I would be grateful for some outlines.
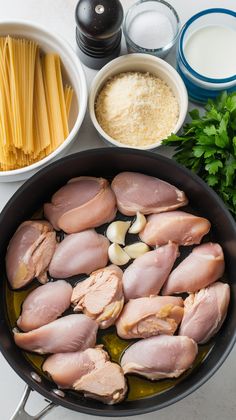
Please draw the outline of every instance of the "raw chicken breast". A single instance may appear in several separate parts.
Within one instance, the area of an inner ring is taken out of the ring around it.
[[[150,215],[147,220],[147,223],[140,235],[141,240],[151,246],[163,245],[171,241],[181,245],[186,246],[200,243],[204,235],[205,235],[209,232],[211,225],[207,219],[200,217],[181,211],[172,211],[170,212]]]
[[[122,370],[119,365],[110,362],[108,354],[103,350],[98,347],[94,349],[88,349],[83,352],[79,352],[53,355],[46,360],[43,366],[43,370],[48,373],[60,388],[70,388],[84,393],[88,397],[96,399],[108,404],[118,403],[124,399],[127,388],[125,378]]]
[[[130,300],[125,306],[116,324],[117,333],[120,337],[125,339],[136,338],[146,338],[154,335],[163,334],[173,335],[182,319],[184,311],[183,308],[183,298],[170,296],[169,297],[155,296],[154,297],[135,299]]]
[[[77,284],[73,291],[71,300],[73,305],[76,305],[73,311],[81,311],[88,316],[96,320],[99,324],[100,328],[107,328],[115,323],[115,321],[118,317],[123,307],[124,301],[122,282],[123,271],[118,267],[114,265],[111,265],[103,269],[98,270],[92,273],[89,278]]]
[[[216,282],[207,288],[199,291],[198,293],[192,294],[184,301],[184,316],[179,331],[179,335],[187,336],[193,339],[198,343],[204,343],[210,340],[210,338],[218,332],[224,321],[226,316],[230,298],[230,290],[229,285],[220,282]]]
[[[25,333],[21,333],[14,331],[14,339],[16,344],[23,349],[41,354],[52,353],[70,352],[87,349],[89,347],[93,347],[95,346],[97,330],[97,323],[83,314],[78,314],[76,315],[69,315],[58,319],[50,323],[32,331]]]
[[[58,246],[51,261],[49,268],[49,272],[52,277],[59,278],[67,278],[76,275],[86,273],[84,274],[89,274],[97,269],[105,267],[108,261],[108,251],[109,243],[108,239],[94,230],[90,229],[79,233],[68,235]]]
[[[125,374],[130,373],[135,373],[152,380],[156,380],[166,378],[177,378],[185,371],[191,367],[195,359],[198,352],[197,344],[190,338],[183,336],[174,336],[160,335],[162,336],[153,337],[139,341],[130,346],[125,352],[121,360],[121,365]]]
[[[68,353],[60,353],[49,356],[46,360],[43,365],[43,371],[48,373],[51,377],[54,382],[61,388],[73,388],[73,384],[84,375],[90,373],[94,368],[98,366],[102,366],[109,358],[108,354],[105,351],[98,347],[99,348],[89,348],[83,351],[80,351]]]
[[[90,228],[97,227],[114,219],[117,211],[116,204],[116,198],[107,180],[102,178],[89,177],[83,176],[85,177],[72,178],[67,184],[61,188],[52,196],[51,203],[46,203],[44,206],[44,212],[45,216],[57,230],[61,229],[67,233],[75,233]]]
[[[63,280],[59,280],[57,281],[48,283],[37,288],[28,295],[23,303],[22,312],[17,322],[18,327],[25,332],[38,328],[55,320],[70,306],[72,291],[72,286]]]
[[[18,289],[23,287],[35,278],[35,277],[44,284],[47,280],[46,272],[56,247],[56,235],[51,225],[45,221],[38,221],[26,221],[19,226],[9,243],[6,255],[6,270],[8,279],[13,289]]]
[[[187,204],[188,200],[184,192],[181,191],[174,186],[157,178],[134,172],[122,172],[115,177],[112,182],[112,188],[116,196],[118,209],[122,213],[129,216],[133,216],[138,212],[145,214],[158,213],[175,209],[183,206]]]
[[[95,399],[107,404],[112,405],[121,402],[124,398],[127,391],[127,387],[123,371],[121,367],[118,364],[107,361],[104,365],[98,368],[93,370],[88,374],[83,376],[77,381],[75,383],[73,388],[77,391],[83,392],[84,396]]]
[[[222,249],[220,245],[216,243],[206,243],[194,248],[191,254],[180,263],[170,275],[167,281],[164,285],[162,292],[163,295],[170,295],[174,293],[191,292],[195,292],[209,285],[219,279],[223,275],[225,268],[224,257]]]
[[[178,254],[178,247],[175,243],[171,243],[152,251],[150,251],[139,257],[125,270],[123,277],[123,286],[125,298],[126,300],[158,294],[165,281],[167,280]]]

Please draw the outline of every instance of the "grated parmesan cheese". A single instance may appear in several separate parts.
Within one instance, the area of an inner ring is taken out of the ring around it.
[[[109,79],[98,95],[95,106],[96,115],[98,122],[104,131],[114,139],[124,144],[131,146],[141,147],[149,145],[153,143],[159,142],[171,134],[177,122],[179,114],[179,106],[177,100],[169,86],[161,79],[149,73],[133,72],[121,73]]]

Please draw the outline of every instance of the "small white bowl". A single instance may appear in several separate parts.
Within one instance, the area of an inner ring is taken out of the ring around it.
[[[179,118],[173,130],[175,134],[180,130],[185,120],[188,109],[188,96],[186,88],[181,78],[175,69],[165,61],[157,57],[151,55],[139,53],[141,54],[131,54],[122,56],[113,60],[102,68],[97,74],[92,82],[89,99],[89,110],[91,119],[95,128],[102,139],[110,145],[121,147],[135,148],[132,146],[124,144],[112,138],[102,129],[97,120],[95,112],[95,103],[98,94],[108,79],[122,72],[136,71],[143,72],[148,72],[159,77],[169,85],[177,99],[179,106]],[[151,150],[160,146],[162,142],[158,141],[149,145],[141,147],[134,146],[136,148],[146,150]]]
[[[42,27],[30,22],[24,21],[9,21],[0,23],[0,36],[4,36],[8,35],[18,37],[22,37],[36,41],[39,45],[40,49],[45,52],[53,52],[58,53],[61,59],[62,66],[63,82],[70,84],[73,88],[74,92],[70,115],[69,126],[70,131],[69,135],[59,147],[49,155],[43,159],[29,166],[14,170],[8,171],[0,171],[0,182],[9,182],[23,180],[28,178],[44,166],[54,160],[64,155],[76,139],[81,125],[84,119],[87,106],[87,87],[84,72],[80,61],[76,54],[67,42],[58,35],[53,34]]]

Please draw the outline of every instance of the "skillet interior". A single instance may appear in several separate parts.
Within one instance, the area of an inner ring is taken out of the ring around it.
[[[81,175],[108,176],[113,177],[116,173],[126,170],[137,171],[156,176],[174,184],[185,191],[193,208],[203,216],[209,218],[213,225],[213,239],[219,241],[223,247],[226,259],[227,277],[231,287],[231,302],[226,322],[212,344],[216,343],[210,353],[200,366],[195,369],[193,375],[188,375],[175,386],[160,394],[153,397],[134,401],[126,401],[116,406],[110,407],[95,401],[82,398],[74,397],[73,393],[66,393],[66,398],[56,397],[52,390],[55,386],[44,378],[41,384],[34,383],[30,375],[32,367],[22,356],[21,351],[14,345],[10,331],[6,321],[4,309],[5,304],[3,290],[1,291],[0,330],[2,352],[11,365],[25,381],[52,401],[74,410],[104,416],[120,416],[136,414],[152,411],[177,401],[193,391],[208,379],[220,365],[226,357],[232,347],[235,340],[236,322],[236,311],[235,307],[236,293],[236,283],[234,277],[234,271],[236,267],[236,230],[234,222],[221,201],[200,179],[178,165],[173,161],[151,153],[118,148],[116,149],[102,149],[83,152],[60,160],[41,171],[32,178],[17,192],[4,209],[0,217],[0,226],[1,278],[5,277],[4,259],[7,243],[17,227],[22,221],[29,217],[61,186],[72,177]],[[1,288],[5,287],[2,281]]]

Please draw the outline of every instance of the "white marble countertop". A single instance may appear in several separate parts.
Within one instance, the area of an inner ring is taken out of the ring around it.
[[[235,420],[236,406],[236,384],[235,377],[236,355],[236,348],[234,348],[227,360],[215,375],[203,386],[193,394],[173,405],[158,412],[136,417],[137,420],[158,418],[160,420],[180,420],[184,419],[199,420]],[[75,38],[74,10],[77,0],[0,0],[0,22],[4,20],[19,19],[34,21],[53,31],[58,33],[69,41],[73,48],[76,49]],[[0,420],[9,420],[22,394],[24,387],[24,383],[8,365],[0,353]],[[178,11],[182,24],[192,15],[200,10],[212,7],[221,7],[235,9],[236,0],[168,0]],[[97,135],[87,114],[79,134],[78,140],[69,153],[86,149],[105,146]],[[91,419],[94,417],[74,412],[58,407],[47,415],[47,420],[56,420]],[[22,183],[0,183],[0,210]],[[29,407],[30,413],[34,414],[44,407],[45,403],[42,397],[34,392],[30,400]],[[88,87],[96,72],[84,67],[86,75]],[[158,152],[162,154],[168,155],[168,149],[161,147]],[[122,0],[125,9],[134,0]],[[174,64],[174,53],[167,60]]]

